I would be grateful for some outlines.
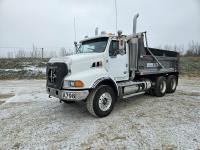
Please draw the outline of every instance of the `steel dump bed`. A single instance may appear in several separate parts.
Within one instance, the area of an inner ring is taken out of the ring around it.
[[[137,69],[136,74],[141,75],[156,74],[160,73],[164,73],[168,72],[170,73],[174,72],[178,72],[179,65],[178,67],[179,61],[179,53],[174,51],[164,50],[144,47],[139,50],[138,67],[138,71]]]

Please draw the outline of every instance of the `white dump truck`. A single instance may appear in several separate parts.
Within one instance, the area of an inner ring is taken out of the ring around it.
[[[89,38],[88,37],[84,39],[78,44],[76,44],[77,53],[73,55],[69,56],[54,58],[50,59],[47,65],[47,81],[46,86],[49,97],[53,96],[66,103],[71,103],[77,101],[85,101],[88,111],[93,115],[99,117],[104,117],[110,114],[114,106],[118,99],[126,99],[138,95],[147,93],[158,97],[162,97],[167,93],[171,93],[175,92],[178,83],[179,67],[179,53],[172,51],[162,50],[148,47],[147,41],[146,32],[136,33],[136,23],[138,14],[133,18],[133,33],[130,35],[125,35],[120,31],[115,35],[103,32],[99,36],[96,30],[96,36]]]

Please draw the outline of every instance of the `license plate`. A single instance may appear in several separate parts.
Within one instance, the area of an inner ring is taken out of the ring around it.
[[[65,93],[65,98],[68,99],[75,99],[76,97],[75,98],[75,93]]]

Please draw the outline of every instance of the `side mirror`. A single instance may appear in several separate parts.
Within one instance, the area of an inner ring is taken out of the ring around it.
[[[126,54],[125,50],[123,49],[117,49],[118,50],[115,50],[113,55],[115,58],[118,54],[122,55]]]
[[[119,43],[118,46],[119,50],[125,50],[125,43],[124,39],[119,39]]]
[[[114,58],[115,57],[119,54],[120,54],[120,50],[118,49],[116,49],[113,54]]]
[[[118,47],[119,51],[118,54],[122,55],[126,54],[126,42],[124,38],[120,38],[119,41]]]
[[[120,40],[112,41],[110,46],[109,55],[109,56],[114,57],[116,57],[118,54],[123,55],[126,53],[125,50],[125,40],[121,39]]]

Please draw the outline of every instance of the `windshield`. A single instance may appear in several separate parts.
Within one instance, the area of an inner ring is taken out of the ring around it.
[[[86,41],[82,42],[78,50],[79,53],[99,53],[104,52],[107,44],[108,38],[106,37],[102,38],[99,38]]]

